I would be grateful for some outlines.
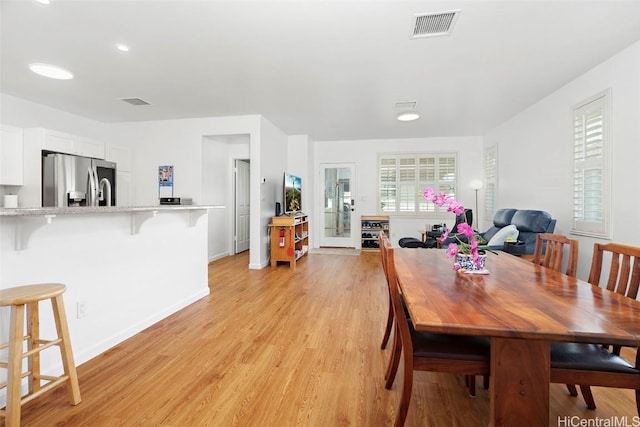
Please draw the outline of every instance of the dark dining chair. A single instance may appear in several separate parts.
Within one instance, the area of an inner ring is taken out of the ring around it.
[[[545,233],[537,234],[532,262],[539,265],[561,272],[564,258],[565,247],[568,248],[567,266],[564,272],[567,276],[575,277],[577,273],[578,250],[579,242],[560,234]],[[589,385],[580,385],[585,402],[590,409],[595,409],[595,402]],[[568,346],[566,350],[570,353],[576,351],[572,343],[556,343],[554,349],[557,354],[562,354],[564,346]],[[566,384],[569,394],[574,397],[579,396],[575,384]]]
[[[395,343],[399,346],[398,351],[393,350],[393,356],[401,356],[404,364],[403,371],[403,383],[400,402],[395,422],[396,427],[403,426],[407,416],[411,398],[414,370],[452,373],[468,375],[488,375],[490,367],[490,343],[487,338],[481,337],[464,336],[419,332],[415,330],[406,315],[401,299],[401,294],[395,268],[395,260],[394,249],[388,239],[384,239],[380,250],[386,252],[384,256],[387,263],[386,269],[389,280],[389,288],[394,314]],[[390,389],[393,382],[385,381],[385,388]],[[391,378],[395,377],[395,371],[391,373]]]
[[[588,282],[595,286],[600,286],[603,269],[603,265],[605,260],[610,264],[609,271],[605,284],[607,289],[633,299],[637,298],[640,281],[640,248],[614,243],[601,244],[595,243],[594,248],[592,262]],[[596,405],[589,385],[598,385],[581,379],[580,387],[585,401],[589,409],[595,409]],[[608,358],[608,346],[604,346],[602,350],[597,350],[591,345],[586,348],[583,344],[582,349],[588,358],[597,358],[598,356]],[[621,346],[611,346],[613,355],[620,356]],[[571,350],[572,354],[571,358],[579,358],[580,352],[575,348]],[[568,384],[569,391],[573,396],[577,395],[577,391]],[[556,348],[556,352],[562,352],[560,348]],[[638,390],[635,395],[638,397]]]
[[[565,246],[568,247],[567,267],[563,273],[575,278],[577,271],[578,249],[578,241],[560,234],[542,233],[537,235],[534,249],[534,253],[532,261],[533,263],[561,272],[563,263]]]
[[[613,291],[630,298],[636,299],[638,294],[640,279],[640,247],[636,247],[614,243],[601,244],[595,243],[590,273],[588,282],[599,287],[602,274],[603,262],[605,258],[605,253],[610,254],[606,257],[610,260],[610,268],[606,283],[606,289]]]
[[[379,236],[379,245],[383,269],[387,283],[387,287],[389,295],[389,311],[387,317],[387,321],[383,338],[381,345],[381,349],[385,349],[388,343],[394,323],[394,319],[393,304],[391,300],[391,294],[389,288],[389,276],[387,270],[387,255],[388,251],[383,250],[386,241],[389,241],[388,236],[382,232]],[[395,378],[400,359],[401,352],[401,348],[397,333],[393,335],[393,341],[391,353],[384,377],[387,390],[391,388]],[[470,396],[475,396],[476,392],[476,383],[475,376],[471,375],[467,375],[465,381]],[[403,300],[400,294],[403,311],[407,319],[409,319],[409,314]],[[488,390],[489,384],[489,376],[484,376],[484,388]]]
[[[608,350],[607,348],[599,344],[577,343],[551,343],[550,377],[551,383],[577,384],[586,384],[597,386],[630,389],[635,390],[636,408],[640,416],[640,371],[638,367],[640,352],[636,353],[634,364]]]
[[[382,342],[380,348],[385,349],[388,343],[392,329],[393,325],[393,310],[390,292],[389,294],[388,315]],[[381,262],[387,283],[387,289],[388,287],[388,279],[386,257],[386,252],[382,249],[384,244],[384,240],[389,240],[385,233],[379,233],[379,245],[381,257]]]

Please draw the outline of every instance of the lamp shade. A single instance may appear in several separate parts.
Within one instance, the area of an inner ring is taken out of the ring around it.
[[[477,180],[472,180],[470,183],[470,188],[474,190],[478,190],[482,188],[483,184],[482,180],[481,180],[475,179]]]

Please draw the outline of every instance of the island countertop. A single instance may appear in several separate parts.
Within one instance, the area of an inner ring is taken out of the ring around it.
[[[155,206],[103,206],[81,207],[42,207],[20,208],[0,208],[0,217],[31,216],[60,215],[87,214],[99,214],[114,213],[139,212],[162,211],[168,212],[173,211],[185,211],[211,209],[224,209],[225,205],[159,205]]]

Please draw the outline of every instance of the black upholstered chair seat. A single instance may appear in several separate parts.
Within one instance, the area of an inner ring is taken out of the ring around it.
[[[597,344],[575,343],[551,343],[551,368],[567,369],[632,374],[636,374],[640,375],[640,370],[635,367],[625,359],[612,353],[605,348]]]

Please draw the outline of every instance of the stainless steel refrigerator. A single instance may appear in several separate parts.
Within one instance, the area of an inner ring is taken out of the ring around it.
[[[42,207],[51,207],[94,206],[116,206],[116,163],[107,161],[72,155],[42,151]]]

